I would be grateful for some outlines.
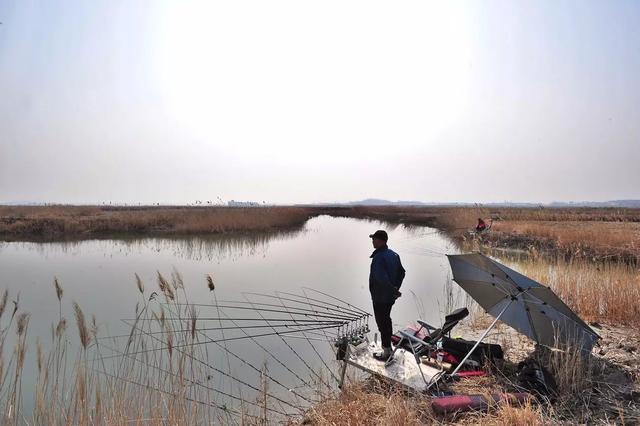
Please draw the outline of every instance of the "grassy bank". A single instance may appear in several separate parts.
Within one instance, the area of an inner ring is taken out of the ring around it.
[[[258,232],[291,228],[303,225],[310,218],[311,211],[305,208],[289,207],[236,208],[230,207],[110,207],[86,206],[0,206],[0,238],[5,240],[56,239],[91,238],[115,235],[168,235],[215,234],[237,232]]]
[[[558,386],[558,395],[552,400],[541,398],[519,406],[496,404],[487,412],[472,412],[455,415],[437,415],[431,408],[432,396],[416,394],[373,378],[353,382],[338,396],[326,400],[307,412],[304,424],[323,426],[342,424],[364,425],[375,424],[420,425],[426,424],[546,425],[551,424],[638,424],[640,420],[640,359],[637,352],[640,347],[640,309],[637,302],[640,298],[640,273],[636,267],[622,262],[592,262],[579,257],[571,260],[521,256],[505,262],[526,275],[548,285],[575,311],[592,325],[601,338],[598,345],[588,357],[577,351],[560,351],[536,350],[532,341],[501,322],[484,341],[501,344],[506,358],[484,366],[489,376],[465,380],[445,385],[445,389],[461,395],[486,395],[490,393],[521,392],[517,374],[519,362],[532,358],[549,371]],[[475,341],[494,319],[464,297],[459,297],[453,304],[472,308],[472,315],[455,329],[453,334]]]
[[[444,389],[462,395],[486,395],[494,393],[523,391],[518,386],[517,369],[518,363],[530,357],[546,367],[555,379],[558,393],[552,401],[544,397],[535,398],[521,405],[494,404],[488,411],[473,411],[465,413],[443,415],[435,413],[431,406],[433,400],[431,396],[406,390],[374,378],[349,383],[342,393],[324,401],[308,411],[302,424],[322,426],[345,424],[358,425],[388,424],[392,425],[453,424],[523,425],[576,424],[637,424],[640,420],[640,407],[637,386],[638,363],[633,354],[627,353],[625,349],[616,349],[622,344],[626,347],[640,343],[640,336],[637,331],[623,328],[613,329],[604,328],[599,330],[603,338],[599,352],[589,357],[584,357],[576,352],[535,351],[532,344],[507,327],[500,324],[488,341],[501,344],[505,352],[505,359],[483,367],[490,374],[482,377],[445,384]],[[465,330],[467,338],[478,339],[482,329],[471,333]]]
[[[455,240],[459,241],[464,250],[472,251],[493,250],[497,248],[519,249],[525,252],[515,263],[521,272],[549,286],[573,309],[587,319],[618,324],[635,325],[640,324],[640,309],[637,302],[640,298],[640,210],[624,209],[540,209],[505,208],[500,209],[443,207],[355,207],[336,209],[329,213],[334,215],[433,227],[441,230]],[[471,233],[478,217],[494,220],[490,230],[479,235]],[[496,251],[497,256],[511,258],[508,252]]]
[[[488,413],[474,413],[450,417],[438,417],[430,410],[430,397],[410,395],[385,385],[372,386],[366,382],[355,383],[343,394],[316,407],[308,415],[309,424],[324,425],[344,423],[345,417],[352,424],[427,424],[431,423],[460,424],[530,425],[599,423],[636,424],[640,419],[639,393],[640,365],[637,354],[640,337],[636,329],[640,322],[640,269],[640,210],[622,209],[537,209],[439,208],[356,207],[336,212],[337,215],[432,227],[440,229],[466,249],[495,252],[524,274],[549,286],[578,314],[597,325],[602,340],[592,356],[584,358],[575,354],[558,352],[537,359],[550,370],[558,383],[560,395],[556,401],[519,407],[497,406]],[[488,366],[491,376],[480,380],[472,380],[451,390],[464,394],[482,394],[516,390],[516,364],[533,353],[533,344],[503,324],[490,339],[502,345],[505,352],[506,362],[497,368]],[[470,319],[468,326],[479,334],[492,320],[484,314]],[[476,236],[473,230],[478,217],[493,220],[491,230]],[[468,330],[462,333],[469,338],[479,337]],[[518,249],[522,254],[514,256],[512,249]],[[508,251],[495,251],[505,247]]]
[[[462,241],[477,239],[485,246],[520,249],[535,253],[542,253],[554,258],[561,256],[567,259],[576,258],[605,261],[611,260],[635,263],[640,262],[640,209],[590,208],[497,208],[475,207],[366,207],[335,208],[328,210],[329,214],[341,216],[372,219],[397,223],[428,226],[442,230],[455,240]],[[489,231],[476,236],[472,233],[479,217],[492,224]]]
[[[265,231],[292,228],[302,225],[311,217],[323,214],[433,227],[441,230],[456,241],[479,240],[483,246],[520,249],[536,254],[544,254],[554,258],[561,256],[568,260],[574,258],[607,261],[615,260],[634,263],[640,262],[640,209],[544,208],[428,207],[380,207],[370,206],[340,207],[294,207],[290,206],[253,208],[205,207],[116,207],[94,206],[0,206],[0,240],[71,239],[93,238],[116,235],[178,235]],[[479,216],[492,222],[491,230],[478,236],[471,233]]]

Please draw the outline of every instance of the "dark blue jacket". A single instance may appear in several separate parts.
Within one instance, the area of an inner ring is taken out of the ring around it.
[[[397,290],[399,289],[405,276],[405,270],[402,265],[399,255],[390,249],[386,245],[375,250],[370,257],[372,258],[369,280],[369,288],[374,303],[391,303],[395,302]]]

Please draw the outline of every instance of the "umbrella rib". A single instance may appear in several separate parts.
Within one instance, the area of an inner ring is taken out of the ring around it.
[[[515,300],[519,308],[525,311],[507,317],[507,324],[539,343],[542,338],[548,344],[549,332],[547,324],[552,327],[554,323],[565,333],[575,333],[581,344],[588,349],[592,347],[594,340],[599,338],[598,334],[592,329],[555,294],[551,289],[512,269],[480,253],[475,254],[447,255],[454,275],[454,281],[460,285],[486,312],[492,315],[496,308],[502,308],[499,318],[507,308],[501,307],[507,302],[506,307],[511,306]],[[542,291],[539,296],[536,289],[545,289],[549,292]],[[469,279],[455,279],[461,274]],[[565,341],[571,336],[562,336]]]
[[[523,288],[513,279],[509,273],[504,270],[501,266],[508,268],[506,269],[511,269],[505,266],[507,265],[503,265],[493,260],[494,259],[489,259],[506,277],[509,281],[510,281],[519,289]],[[517,271],[513,271],[516,272],[517,274]]]
[[[513,297],[510,293],[496,286],[493,287],[498,291],[501,292],[505,295],[505,298],[508,298]],[[486,307],[485,312],[488,312],[505,299],[501,298],[487,308]],[[496,283],[491,283],[487,281],[482,281],[466,280],[466,281],[484,285],[494,284]],[[464,288],[454,277],[453,281],[455,282],[459,285],[464,289]],[[475,302],[477,303],[482,307],[477,301]],[[474,297],[469,294],[472,298]]]
[[[509,291],[506,289],[504,289],[501,283],[494,283],[496,288],[497,289],[501,291],[506,295],[509,296],[513,296],[510,291]]]
[[[466,280],[462,280],[462,281],[471,282],[478,284],[487,285],[494,284],[494,286],[497,290],[501,292],[506,296],[511,296],[511,293],[498,286],[498,284],[487,281]],[[464,289],[464,288],[457,279],[454,278],[453,281],[455,282],[459,285]]]
[[[537,343],[541,343],[540,342],[537,330],[536,331],[535,325],[532,319],[530,310],[526,307],[526,303],[527,303],[524,297],[523,296],[522,301],[523,305],[525,305],[525,309],[528,320],[533,334],[534,339]]]
[[[595,336],[599,336],[592,330],[580,322],[569,316],[557,309],[545,302],[543,302],[537,297],[533,295],[526,293],[532,299],[523,299],[524,303],[528,303],[535,304],[542,306],[547,306],[560,316],[561,316],[578,326],[586,332]],[[531,313],[527,312],[528,317],[530,318],[530,314]],[[550,320],[553,321],[553,319]]]
[[[575,315],[575,318],[564,313],[547,302],[543,302],[538,296],[532,295],[531,296],[538,300],[536,303],[549,307],[563,316],[569,319],[575,323],[578,324],[584,328],[588,328],[588,325],[578,316],[561,300],[560,301],[571,313]],[[598,334],[589,329],[590,333],[591,332],[597,335]],[[552,290],[548,289],[554,294]]]

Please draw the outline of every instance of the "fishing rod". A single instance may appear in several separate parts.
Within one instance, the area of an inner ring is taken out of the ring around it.
[[[277,293],[289,295],[295,297],[299,299],[306,299],[304,304],[323,308],[328,309],[330,308],[335,311],[336,309],[345,313],[350,313],[355,315],[360,314],[359,310],[347,308],[346,306],[340,306],[325,300],[315,299],[307,297],[297,294],[286,292],[275,292]],[[315,305],[309,301],[319,302],[322,305]],[[298,300],[290,300],[296,303],[304,303]]]
[[[267,333],[250,336],[255,338],[259,337],[263,337],[275,335],[281,335],[295,333],[307,330],[288,330],[286,331],[276,331],[272,333]],[[198,342],[189,344],[172,346],[172,348],[188,347],[191,346],[205,344],[209,342]],[[216,341],[216,342],[242,340],[247,337],[233,337],[222,340],[222,339]],[[329,328],[336,328],[333,326],[322,326],[318,327],[313,327],[308,329],[309,331],[326,329]],[[134,352],[131,354],[140,354],[159,350],[163,350],[166,348],[158,348],[156,349],[150,349],[152,350]],[[105,357],[105,359],[111,358],[113,357]]]
[[[305,339],[325,367],[332,373],[331,369],[312,341],[329,341],[337,339],[334,330],[340,335],[344,327],[362,324],[364,318],[371,316],[367,312],[329,295],[310,289],[338,301],[341,304],[310,298],[306,293],[302,296],[286,292],[278,293],[274,296],[257,293],[243,293],[244,301],[221,301],[215,300],[215,304],[195,304],[183,303],[161,304],[168,307],[170,314],[167,318],[167,323],[160,323],[160,318],[140,318],[124,320],[125,324],[131,326],[130,321],[142,322],[142,329],[133,324],[133,332],[126,336],[111,336],[114,338],[131,337],[136,331],[149,337],[154,341],[162,343],[163,347],[146,349],[143,342],[142,348],[130,352],[125,356],[145,365],[143,361],[137,360],[135,355],[155,353],[166,349],[165,344],[198,363],[204,365],[237,383],[259,392],[258,388],[231,375],[231,366],[227,373],[199,359],[190,352],[184,351],[179,348],[200,346],[213,342],[227,354],[227,364],[230,356],[234,357],[257,373],[267,377],[275,384],[310,403],[313,401],[296,392],[231,351],[226,346],[226,342],[248,338],[298,380],[310,387],[310,383],[289,367],[257,340],[259,337],[278,336],[292,352],[321,383],[331,389],[329,385],[285,339]],[[260,317],[244,318],[233,318],[223,309],[252,310]],[[216,308],[218,316],[196,318],[194,306],[210,308]],[[186,325],[198,321],[218,321],[219,326],[215,327],[195,328],[195,325],[187,328],[182,325],[175,326],[176,321]],[[156,337],[175,333],[180,344],[174,345]],[[186,342],[187,338],[181,333],[196,333],[207,341]],[[279,304],[260,302],[249,298],[249,296],[277,299]],[[219,389],[211,388],[213,392],[218,391],[221,396],[243,401],[243,399]],[[226,337],[223,330],[242,330],[243,336]],[[255,334],[246,332],[248,327],[259,329],[268,328],[272,332]],[[271,394],[267,394],[281,405],[283,403],[292,408],[298,408]],[[151,326],[156,320],[167,330],[153,331]],[[266,317],[267,312],[290,316],[290,318],[280,318]],[[222,332],[222,339],[212,338],[207,332]],[[194,380],[193,385],[207,387]],[[169,330],[168,324],[174,324],[175,329]],[[309,336],[321,336],[325,339],[314,338]],[[243,391],[238,387],[238,391],[241,396]],[[251,322],[259,324],[245,324]]]
[[[289,307],[285,307],[288,309],[295,309],[303,312],[292,312],[298,315],[309,317],[313,317],[330,318],[348,320],[353,320],[358,318],[354,316],[349,316],[327,315],[320,313],[314,310],[306,310],[301,308]],[[281,309],[277,309],[259,308],[261,307],[254,308],[243,306],[218,305],[204,304],[194,304],[190,306],[205,306],[213,308],[217,306],[221,308],[233,309],[246,310],[258,311],[285,314],[290,312],[284,311]],[[264,296],[267,297],[276,297],[274,296]],[[169,305],[168,303],[163,305]]]
[[[257,293],[245,292],[242,296],[256,296],[268,298],[273,299],[286,300],[296,303],[303,303],[298,300],[284,298],[272,295],[263,294]],[[357,312],[345,312],[334,310],[333,311],[340,315],[332,315],[331,318],[337,318],[349,320],[357,319]],[[289,306],[285,305],[285,308],[290,309],[288,310],[294,309],[299,311],[308,312],[312,312],[314,316],[325,317],[330,312],[319,312],[313,308],[307,309],[302,308],[293,306]],[[308,302],[307,306],[312,307],[312,306],[321,307],[326,309],[326,305],[317,305],[309,303]],[[252,302],[256,305],[266,305],[265,303],[261,302]],[[275,305],[275,306],[282,307],[281,305]],[[283,311],[280,308],[279,312]],[[273,304],[268,305],[274,306]]]
[[[200,332],[199,334],[205,338],[209,340],[209,343],[214,343],[220,348],[224,350],[227,354],[232,356],[237,359],[244,364],[250,367],[254,370],[260,374],[265,374],[270,380],[278,385],[284,389],[292,393],[296,396],[310,403],[314,403],[308,399],[294,391],[289,387],[283,384],[279,381],[273,377],[267,374],[260,370],[252,364],[231,351],[225,346],[222,345],[205,334]]]
[[[326,363],[324,359],[319,353],[311,341],[311,340],[307,339],[307,341],[320,360],[330,373],[337,382],[339,382],[338,378],[337,378],[333,372],[333,368],[332,370]],[[306,339],[307,337],[304,332],[305,331],[302,331],[302,334]],[[275,292],[277,293],[275,294],[279,296],[279,292]]]
[[[339,340],[341,338],[338,336],[334,336],[332,340],[334,344],[330,346],[334,356],[334,358],[337,354],[337,349],[335,345],[335,342]],[[329,340],[326,330],[322,330],[322,332],[325,337],[325,339]],[[309,297],[308,296],[305,290],[303,289],[302,288],[302,292],[307,299]],[[357,321],[360,324],[363,320],[361,319]]]
[[[120,381],[142,387],[146,389],[150,389],[161,393],[166,394],[175,398],[175,394],[166,390],[128,379],[111,374],[105,371],[101,371],[96,369],[91,369],[91,370]],[[222,411],[228,414],[233,414],[237,416],[247,415],[248,416],[260,420],[258,416],[240,412],[226,407],[227,406],[220,406],[214,402],[207,402],[198,400],[185,396],[184,398],[188,401],[212,407]],[[287,418],[291,416],[290,414],[286,414]]]
[[[331,389],[331,388],[322,378],[306,361],[287,341],[282,335],[278,335],[280,339],[292,352],[303,364],[311,373],[313,375],[319,380],[319,382]],[[246,294],[242,294],[244,298],[249,301],[249,300]],[[258,313],[262,318],[263,316],[259,311]],[[269,324],[269,321],[266,322]]]
[[[321,301],[318,301],[323,303],[322,305],[318,305],[313,303],[307,302],[306,305],[309,306],[314,306],[320,308],[329,309],[342,315],[349,315],[352,317],[358,316],[359,312],[352,310],[347,310],[347,312],[337,310],[333,308],[333,306]],[[300,300],[290,299],[283,297],[279,297],[268,294],[256,293],[246,292],[242,294],[244,294],[275,299],[277,298],[282,300],[286,300],[291,302],[303,304]],[[287,294],[300,298],[300,296],[296,294],[288,293]],[[287,306],[287,308],[301,309],[303,308],[297,308],[294,306],[291,307]],[[312,312],[318,313],[318,311],[312,309]],[[286,294],[281,292],[279,293]]]
[[[209,275],[207,275],[208,284],[212,285],[211,286],[211,291],[212,291],[215,304],[218,305],[217,293],[215,290],[215,286],[212,277]],[[231,374],[231,366],[230,361],[228,356],[226,357],[227,365],[227,371]],[[216,306],[217,315],[220,317],[221,316],[220,311],[220,307]],[[225,339],[226,337],[223,330],[221,332],[222,338]],[[226,340],[224,346],[225,351],[228,351]],[[195,317],[195,308],[191,306],[192,311]],[[222,327],[222,322],[220,319],[218,322],[220,327]],[[195,323],[194,321],[192,326],[195,330]],[[185,296],[186,298],[186,291]],[[178,309],[179,311],[179,306]]]
[[[362,309],[350,304],[349,303],[330,295],[319,290],[308,287],[302,287],[303,290],[306,289],[322,295],[330,298],[339,302],[346,304],[346,305],[359,311],[360,312],[369,316],[372,315],[368,312]]]
[[[225,358],[227,362],[228,374],[223,373],[223,377],[229,377],[232,379],[231,384],[234,380],[239,384],[241,383],[254,388],[253,386],[249,385],[244,382],[237,379],[231,375],[231,367],[229,359],[229,354],[244,364],[255,370],[258,374],[263,375],[272,381],[297,397],[301,398],[308,402],[312,403],[303,396],[286,386],[276,379],[263,371],[259,369],[252,364],[228,349],[226,342],[222,345],[201,331],[198,331],[198,335],[202,336],[210,342],[215,344],[228,354]],[[282,409],[282,404],[280,401],[284,402],[280,398],[276,398]],[[175,313],[169,305],[169,311],[172,315]],[[242,390],[238,384],[238,391],[242,396]],[[208,352],[205,345],[206,356],[208,360]],[[265,391],[266,396],[274,396]],[[221,332],[224,340],[225,339],[223,331]],[[221,370],[210,367],[217,371],[221,371]],[[288,406],[292,406],[292,405],[285,402]],[[190,332],[194,333],[195,329]],[[217,311],[220,315],[220,310]],[[169,321],[173,322],[175,321],[171,320]]]
[[[148,364],[139,359],[128,354],[107,346],[107,349],[118,353],[123,356],[148,368],[152,368],[175,378],[183,379],[193,384],[210,391],[213,391],[227,397],[238,400],[245,403],[256,406],[262,409],[263,407],[256,403],[245,400],[239,397],[213,387],[208,386],[204,384],[184,376],[185,375],[179,375],[155,365]],[[266,409],[268,410],[282,415],[289,416],[289,414],[276,410],[268,408]],[[118,379],[118,376],[114,377]]]
[[[248,334],[244,328],[240,327],[244,334],[255,344],[259,347],[280,365],[288,371],[299,380],[307,387],[311,388],[311,384],[306,381],[300,377],[297,373],[292,370],[276,356],[259,342]],[[314,401],[309,400],[304,397],[300,396],[301,398],[310,403],[314,403]],[[293,393],[293,388],[291,390]]]
[[[354,310],[348,309],[345,307],[328,303],[323,301],[306,297],[307,299],[317,301],[321,303],[325,303],[325,305],[320,305],[320,307],[344,314],[349,314],[360,315],[361,312]],[[247,304],[251,302],[243,301],[221,300],[216,302],[220,307],[223,304]],[[210,307],[215,307],[216,305],[207,304],[185,303],[181,303],[175,302],[174,305],[186,305]],[[279,307],[280,305],[261,302],[253,302],[256,306],[262,306]],[[273,296],[259,293],[243,293],[246,294],[255,295],[263,297],[271,297]],[[285,294],[301,298],[304,296],[297,295],[292,293],[280,292],[281,294]],[[288,307],[299,310],[310,311],[310,310],[294,306],[288,306]],[[313,305],[309,302],[303,303],[303,302],[296,300],[293,302],[307,305],[305,306]]]
[[[305,290],[309,290],[314,292],[325,296],[356,309],[362,313],[355,322],[358,323],[354,330],[353,328],[354,322],[350,322],[350,323],[340,327],[339,330],[341,333],[343,327],[350,327],[344,334],[351,336],[355,334],[362,334],[368,332],[368,319],[371,315],[369,313],[342,300],[322,292],[318,290],[307,287],[302,287],[302,290],[306,297],[308,297]],[[318,299],[309,298],[309,299],[318,301]]]
[[[239,329],[244,330],[248,326],[235,326],[233,327],[210,327],[191,329],[192,328],[184,329],[176,329],[164,331],[159,331],[149,332],[149,334],[162,334],[173,333],[178,334],[184,332],[192,333],[194,330],[199,332],[206,331],[229,330],[234,330]],[[112,339],[119,338],[130,337],[130,334],[122,334],[124,335],[119,335],[99,337],[98,339]],[[299,324],[282,324],[280,325],[276,325],[276,327],[283,327],[287,328],[294,327],[304,327],[307,325]],[[314,324],[316,325],[327,325],[342,324],[344,323],[332,321],[334,322],[320,322]],[[267,325],[251,325],[250,328],[268,328],[273,326]],[[233,320],[230,317],[229,320]]]
[[[232,318],[236,321],[270,321],[303,323],[304,322],[313,323],[324,322],[339,325],[347,324],[347,321],[341,321],[337,320],[333,321],[325,320],[303,319],[276,318],[257,318]],[[202,321],[232,320],[230,317],[198,317],[195,319]],[[148,322],[155,322],[159,320],[156,318],[141,318],[137,321]],[[175,317],[174,320],[190,321],[194,318],[188,317]],[[121,321],[136,321],[136,318],[126,318]],[[247,325],[246,327],[251,327],[251,325]]]
[[[211,342],[195,342],[189,344],[172,346],[173,349],[187,357],[209,368],[214,371],[232,379],[234,381],[242,384],[258,392],[263,392],[262,390],[256,387],[217,368],[180,349],[184,347],[191,347],[198,346],[202,344],[206,344]],[[164,347],[154,348],[143,351],[129,352],[128,355],[148,354],[148,353],[167,350],[168,349]],[[272,394],[266,393],[266,395],[299,411],[301,407],[297,407],[283,400]],[[165,342],[152,335],[148,335],[144,330],[140,329],[143,334],[147,335],[154,340],[163,344],[163,346]],[[103,357],[103,359],[109,359],[119,357],[121,355],[115,355],[111,356]]]
[[[325,301],[308,297],[305,292],[305,299],[321,303],[351,312],[351,313],[360,315],[365,314],[369,315],[369,313],[361,309],[351,305],[341,300],[334,297],[334,299],[349,306],[354,309],[348,309],[347,307],[333,304],[331,304],[327,301]],[[282,293],[301,298],[304,296],[297,295],[295,294],[282,292]],[[302,286],[303,294],[305,289],[309,289]]]
[[[345,314],[352,314],[358,316],[358,317],[363,315],[357,311],[353,310],[349,310],[344,308],[337,305],[327,304],[322,307],[328,310]],[[318,301],[317,299],[313,299],[308,297],[286,292],[278,292],[277,290],[276,295],[282,294],[302,299],[306,299],[306,302],[296,301],[296,303],[302,303],[300,304],[306,303],[307,305],[316,306],[309,301],[311,300]]]

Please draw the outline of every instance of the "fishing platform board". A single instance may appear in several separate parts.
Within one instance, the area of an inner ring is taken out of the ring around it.
[[[435,382],[443,372],[441,370],[421,363],[417,364],[414,354],[403,349],[398,349],[395,353],[393,362],[385,366],[385,363],[377,360],[373,357],[373,354],[382,350],[380,344],[375,342],[367,343],[366,341],[357,346],[349,345],[344,361],[342,373],[341,374],[343,379],[348,364],[361,370],[386,379],[420,392],[427,390],[428,386]]]

